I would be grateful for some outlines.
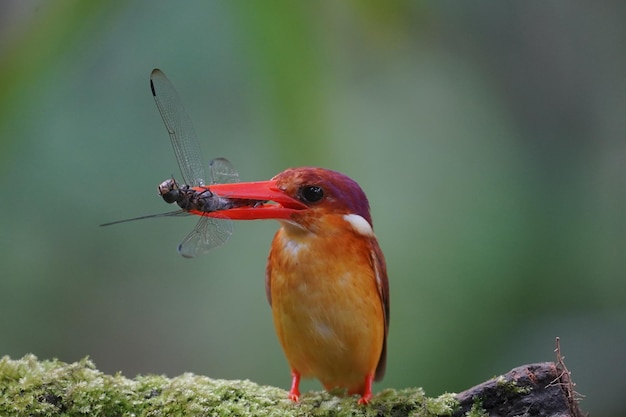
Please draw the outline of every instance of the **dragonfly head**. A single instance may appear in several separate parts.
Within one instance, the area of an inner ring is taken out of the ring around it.
[[[158,186],[159,195],[163,198],[163,200],[169,204],[176,202],[179,198],[180,194],[180,189],[177,183],[173,177],[169,179],[164,181]]]

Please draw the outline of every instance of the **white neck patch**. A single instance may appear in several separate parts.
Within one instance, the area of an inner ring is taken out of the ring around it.
[[[373,237],[374,233],[372,228],[368,222],[362,216],[355,214],[345,214],[343,217],[352,227],[356,232],[364,236]]]

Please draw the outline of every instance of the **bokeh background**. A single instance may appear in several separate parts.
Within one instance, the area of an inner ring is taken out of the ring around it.
[[[290,166],[312,165],[338,169],[357,180],[369,196],[378,237],[387,258],[391,288],[391,320],[387,377],[375,389],[423,386],[429,395],[459,391],[524,363],[554,360],[554,338],[558,336],[585,410],[603,416],[622,415],[626,343],[626,53],[626,3],[618,1],[475,2],[365,1],[176,2],[172,1],[4,0],[0,5],[0,188],[0,354],[17,358],[27,353],[74,362],[88,354],[104,372],[176,374],[188,371],[217,378],[240,379],[289,388],[289,370],[275,336],[264,292],[264,263],[276,222],[238,222],[229,244],[191,261],[178,256],[175,245],[193,228],[196,218],[155,219],[102,228],[99,223],[170,210],[156,194],[156,185],[171,175],[180,176],[168,138],[150,93],[148,79],[151,68],[160,67],[175,85],[194,123],[206,158],[226,156],[238,167],[242,180],[266,179]],[[303,389],[320,389],[314,380]]]

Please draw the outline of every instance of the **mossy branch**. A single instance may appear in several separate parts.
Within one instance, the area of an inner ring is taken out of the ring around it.
[[[368,406],[357,405],[357,397],[340,397],[324,392],[305,393],[298,405],[288,401],[286,392],[277,388],[257,385],[249,381],[233,381],[217,380],[188,373],[174,378],[150,375],[128,379],[120,374],[108,375],[98,371],[88,358],[69,364],[57,360],[39,361],[33,354],[14,361],[6,356],[0,359],[0,416],[222,416],[415,416],[484,415],[485,400],[478,391],[469,396],[446,394],[429,399],[420,388],[397,390],[388,389],[376,394]],[[496,396],[509,401],[515,398],[532,396],[535,389],[521,386],[507,375],[493,379],[490,388]],[[561,389],[557,383],[544,389]]]
[[[287,397],[287,392],[277,388],[257,385],[249,381],[233,381],[217,380],[188,373],[174,378],[153,375],[139,376],[131,380],[119,374],[107,375],[97,370],[88,358],[69,364],[58,361],[38,361],[34,355],[28,355],[15,361],[5,356],[0,361],[0,416],[212,416],[231,415],[244,416],[322,416],[408,415],[425,416],[450,415],[457,404],[453,394],[443,395],[435,399],[425,397],[422,389],[385,390],[378,394],[368,406],[359,406],[355,397],[342,398],[323,392],[305,393],[299,404],[293,404]]]

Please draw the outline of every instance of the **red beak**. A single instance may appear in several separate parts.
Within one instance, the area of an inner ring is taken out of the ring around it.
[[[219,211],[211,213],[193,213],[212,217],[213,213],[217,216],[224,216],[230,219],[237,220],[280,219],[289,219],[295,213],[308,208],[305,204],[298,200],[289,196],[282,190],[277,187],[276,181],[269,180],[267,181],[222,184],[215,184],[208,186],[209,190],[219,196],[232,199],[253,200],[258,200],[259,204],[251,204]]]

